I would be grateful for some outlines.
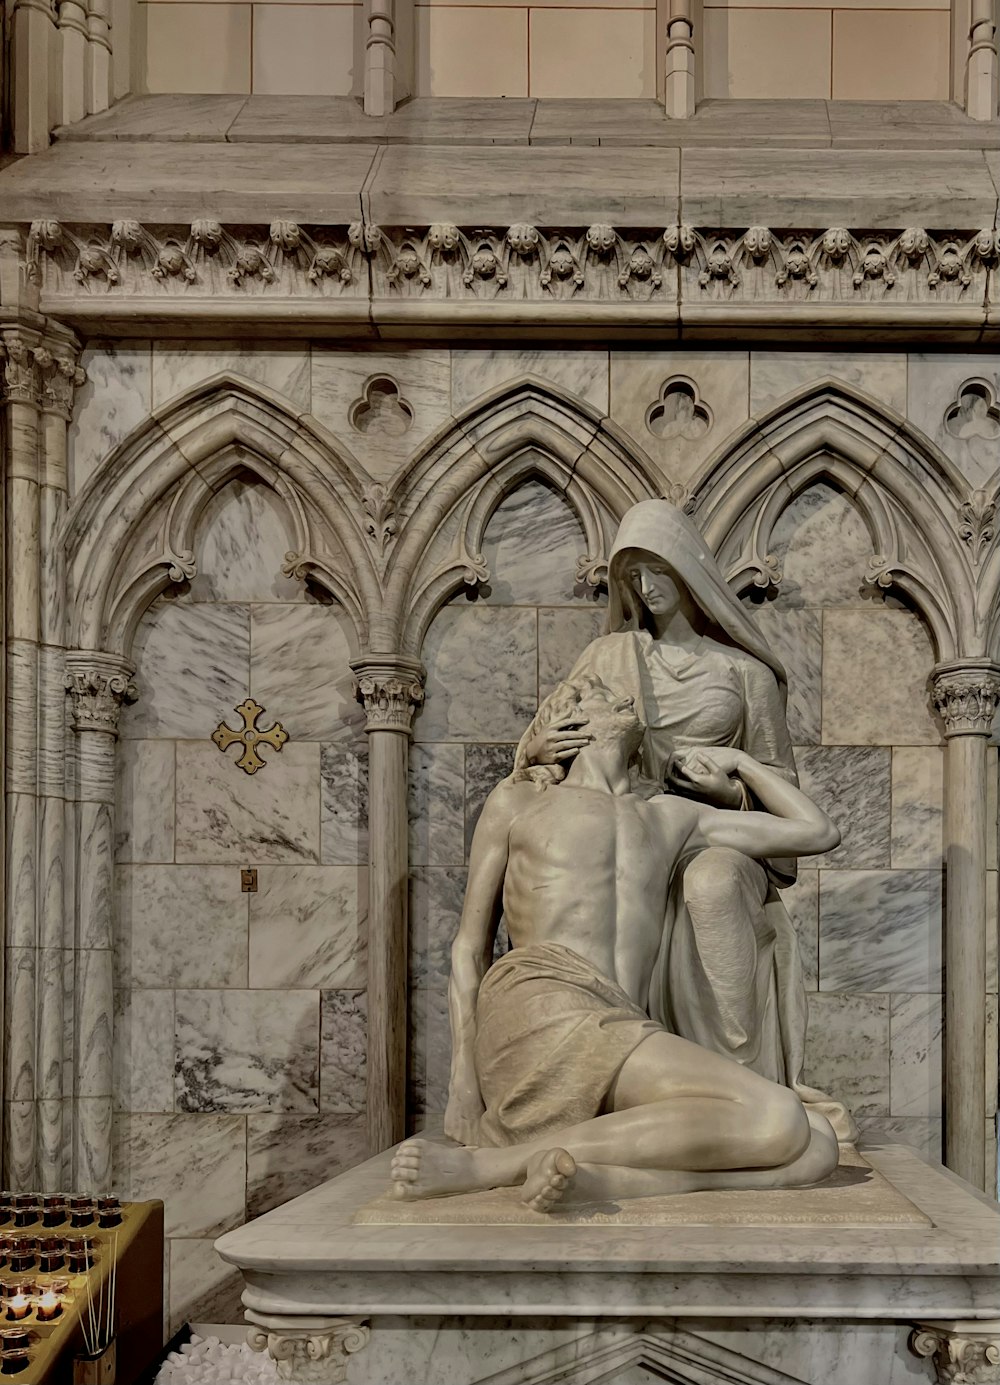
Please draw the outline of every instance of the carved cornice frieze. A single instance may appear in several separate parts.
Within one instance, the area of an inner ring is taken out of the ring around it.
[[[366,1347],[371,1329],[361,1320],[344,1318],[322,1321],[312,1328],[250,1326],[247,1333],[247,1342],[255,1352],[267,1352],[275,1363],[279,1379],[295,1382],[314,1382],[318,1385],[334,1385],[346,1381],[348,1357]]]
[[[461,305],[534,304],[541,318],[556,305],[578,303],[675,309],[694,317],[770,309],[775,320],[818,311],[827,318],[877,314],[874,321],[922,315],[945,320],[968,308],[985,310],[989,277],[1000,273],[1000,231],[912,228],[872,232],[839,226],[803,231],[756,226],[724,230],[689,226],[621,228],[602,222],[567,228],[526,224],[477,229],[442,222],[423,227],[376,226],[362,221],[339,227],[307,228],[287,219],[258,226],[228,226],[206,217],[187,225],[146,226],[127,218],[102,227],[69,225],[52,220],[33,222],[26,243],[25,274],[42,289],[48,307],[72,303],[74,312],[129,311],[128,303],[211,301],[231,305],[245,299],[311,301],[343,316],[363,315],[368,301],[411,312],[417,303],[438,303],[445,312],[469,311]]]
[[[988,661],[963,660],[939,665],[934,669],[932,693],[935,706],[944,723],[946,737],[962,735],[989,735],[1000,704],[1000,667]]]
[[[75,731],[99,731],[117,738],[121,707],[138,699],[138,692],[132,681],[133,667],[116,656],[95,651],[68,654],[65,686],[72,700],[72,723]]]
[[[910,1347],[915,1354],[924,1358],[932,1358],[939,1385],[1000,1385],[1000,1324],[992,1322],[945,1323],[920,1325],[910,1335]]]
[[[423,669],[418,661],[399,656],[370,656],[350,662],[356,678],[356,693],[365,710],[367,718],[366,731],[385,730],[410,733],[413,713],[424,700]]]

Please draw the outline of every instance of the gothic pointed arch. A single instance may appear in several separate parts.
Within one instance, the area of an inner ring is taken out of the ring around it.
[[[222,373],[171,401],[134,430],[105,460],[85,485],[67,517],[63,537],[71,601],[69,628],[72,647],[105,650],[128,658],[138,620],[160,593],[195,577],[198,524],[213,497],[238,475],[251,475],[278,497],[290,537],[286,574],[318,584],[342,604],[352,620],[359,648],[365,647],[369,626],[381,606],[378,566],[365,516],[366,473],[318,424],[289,409],[287,402],[264,387]]]
[[[958,517],[966,487],[952,464],[926,437],[890,408],[840,381],[824,380],[808,386],[741,430],[711,457],[692,486],[693,515],[737,590],[778,585],[782,576],[771,546],[776,522],[795,498],[817,483],[826,483],[845,494],[863,518],[871,539],[871,556],[859,580],[874,589],[896,588],[920,611],[930,630],[939,660],[982,653],[986,625],[977,610],[975,570],[969,547],[962,539]]]
[[[647,456],[597,410],[548,384],[529,376],[495,391],[453,421],[425,446],[393,483],[395,512],[402,518],[399,541],[387,567],[384,638],[409,655],[418,656],[427,630],[438,609],[459,590],[488,582],[489,575],[482,551],[485,528],[503,500],[530,479],[538,479],[563,496],[580,522],[587,548],[579,556],[577,577],[595,586],[605,578],[608,550],[621,517],[632,504],[663,493],[663,477]]]

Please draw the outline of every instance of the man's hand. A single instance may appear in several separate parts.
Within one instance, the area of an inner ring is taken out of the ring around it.
[[[731,776],[739,770],[745,752],[733,747],[700,747],[677,752],[668,772],[668,783],[673,790],[723,808],[738,809],[743,806],[743,793],[741,787]]]
[[[588,724],[588,719],[570,714],[547,725],[526,743],[525,753],[529,764],[553,764],[572,757],[591,742],[592,736],[581,729]]]
[[[470,1147],[478,1147],[480,1121],[485,1111],[485,1107],[480,1097],[460,1096],[452,1093],[449,1097],[444,1119],[444,1132],[449,1138],[462,1145]]]

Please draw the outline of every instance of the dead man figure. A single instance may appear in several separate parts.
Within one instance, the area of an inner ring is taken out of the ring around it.
[[[671,794],[643,795],[635,767],[644,729],[629,698],[618,699],[596,678],[575,686],[564,684],[554,710],[587,720],[591,741],[577,752],[564,782],[548,789],[526,769],[520,781],[505,781],[490,794],[474,835],[463,915],[453,949],[449,999],[453,1049],[445,1132],[463,1148],[410,1139],[393,1157],[393,1194],[411,1200],[523,1184],[522,1200],[538,1212],[590,1202],[709,1189],[776,1188],[809,1185],[831,1174],[838,1161],[838,1141],[825,1117],[804,1107],[793,1091],[668,1031],[648,1017],[647,1002],[660,950],[670,875],[689,852],[723,846],[759,859],[830,851],[841,840],[836,826],[804,793],[738,748],[705,748],[685,753],[684,768],[689,778],[719,770],[739,777],[765,811],[720,810]],[[504,916],[512,949],[490,966],[500,916]]]

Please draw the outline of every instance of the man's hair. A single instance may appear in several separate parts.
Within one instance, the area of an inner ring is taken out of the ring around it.
[[[536,733],[562,718],[572,716],[586,696],[592,692],[603,692],[610,700],[615,694],[600,678],[593,675],[581,674],[575,679],[561,681],[538,710],[534,724]],[[531,781],[541,790],[560,783],[565,777],[571,760],[550,764],[527,764],[515,769],[511,776],[511,782]]]

